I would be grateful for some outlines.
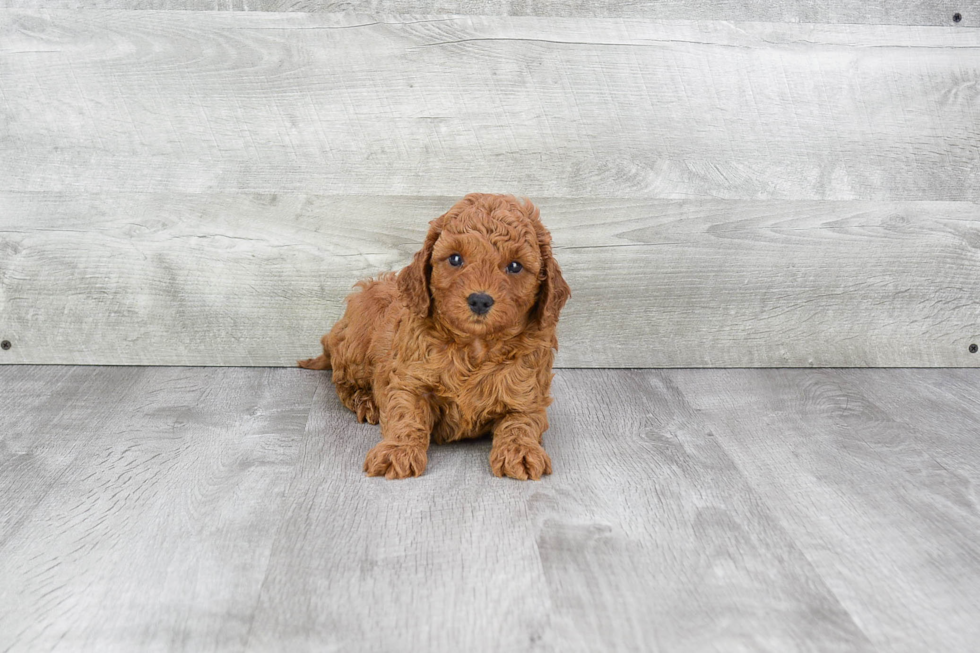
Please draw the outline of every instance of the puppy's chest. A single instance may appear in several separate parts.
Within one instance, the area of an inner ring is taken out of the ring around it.
[[[442,373],[433,393],[440,414],[434,433],[437,442],[446,442],[460,439],[478,437],[488,432],[496,421],[508,412],[520,409],[534,391],[532,376],[522,372],[522,366],[515,361],[499,363],[488,363],[471,370],[461,367],[448,367]]]

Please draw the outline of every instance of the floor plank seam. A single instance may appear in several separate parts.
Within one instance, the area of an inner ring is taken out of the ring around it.
[[[259,586],[251,613],[242,651],[246,651],[250,648],[255,620],[264,592],[270,577],[271,568],[273,555],[279,545],[287,519],[288,511],[283,511],[274,536],[268,549],[262,581]],[[321,374],[316,380],[307,412],[307,417],[303,427],[303,438],[307,437],[309,430],[310,422],[323,379]],[[290,497],[297,478],[301,476],[301,465],[293,464],[294,472],[290,481],[284,491],[283,499]],[[297,448],[297,459],[301,457],[303,451],[302,442]]]

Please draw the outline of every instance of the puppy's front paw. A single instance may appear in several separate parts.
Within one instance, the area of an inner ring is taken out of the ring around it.
[[[425,470],[427,462],[426,448],[417,444],[405,444],[382,441],[367,454],[364,465],[364,471],[370,476],[383,476],[389,480],[420,476]]]
[[[539,480],[543,474],[552,474],[552,467],[550,458],[542,446],[536,443],[529,444],[509,442],[505,444],[493,445],[490,455],[490,462],[493,473],[499,477],[506,476],[521,480]]]

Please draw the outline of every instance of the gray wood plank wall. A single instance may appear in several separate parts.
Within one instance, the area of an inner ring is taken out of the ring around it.
[[[121,2],[7,2],[0,13],[0,337],[11,342],[0,363],[287,365],[316,351],[318,338],[340,314],[345,291],[356,279],[405,264],[424,236],[426,223],[467,191],[512,192],[539,202],[574,292],[561,324],[559,366],[978,366],[968,345],[980,342],[980,29],[980,4],[852,2],[792,3],[464,3],[455,8],[436,2],[389,3],[137,2],[144,11],[115,10]]]
[[[335,13],[456,15],[594,17],[603,18],[616,17],[693,20],[922,25],[949,25],[956,13],[960,13],[959,26],[980,26],[980,4],[975,0],[864,0],[748,0],[717,2],[710,0],[661,0],[655,1],[598,0],[388,0],[0,0],[0,8],[17,9],[57,8],[64,9],[124,9],[147,10],[314,12]]]

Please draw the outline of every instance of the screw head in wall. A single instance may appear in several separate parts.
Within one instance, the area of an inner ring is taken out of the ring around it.
[[[958,12],[953,14],[953,22],[955,23],[959,23],[962,19],[962,15]]]
[[[0,348],[1,348],[6,351],[7,350],[11,349],[12,345],[10,341],[8,340],[3,340],[0,344]]]
[[[978,345],[974,343],[975,344],[970,344],[968,349],[971,354],[974,354],[978,352]]]

